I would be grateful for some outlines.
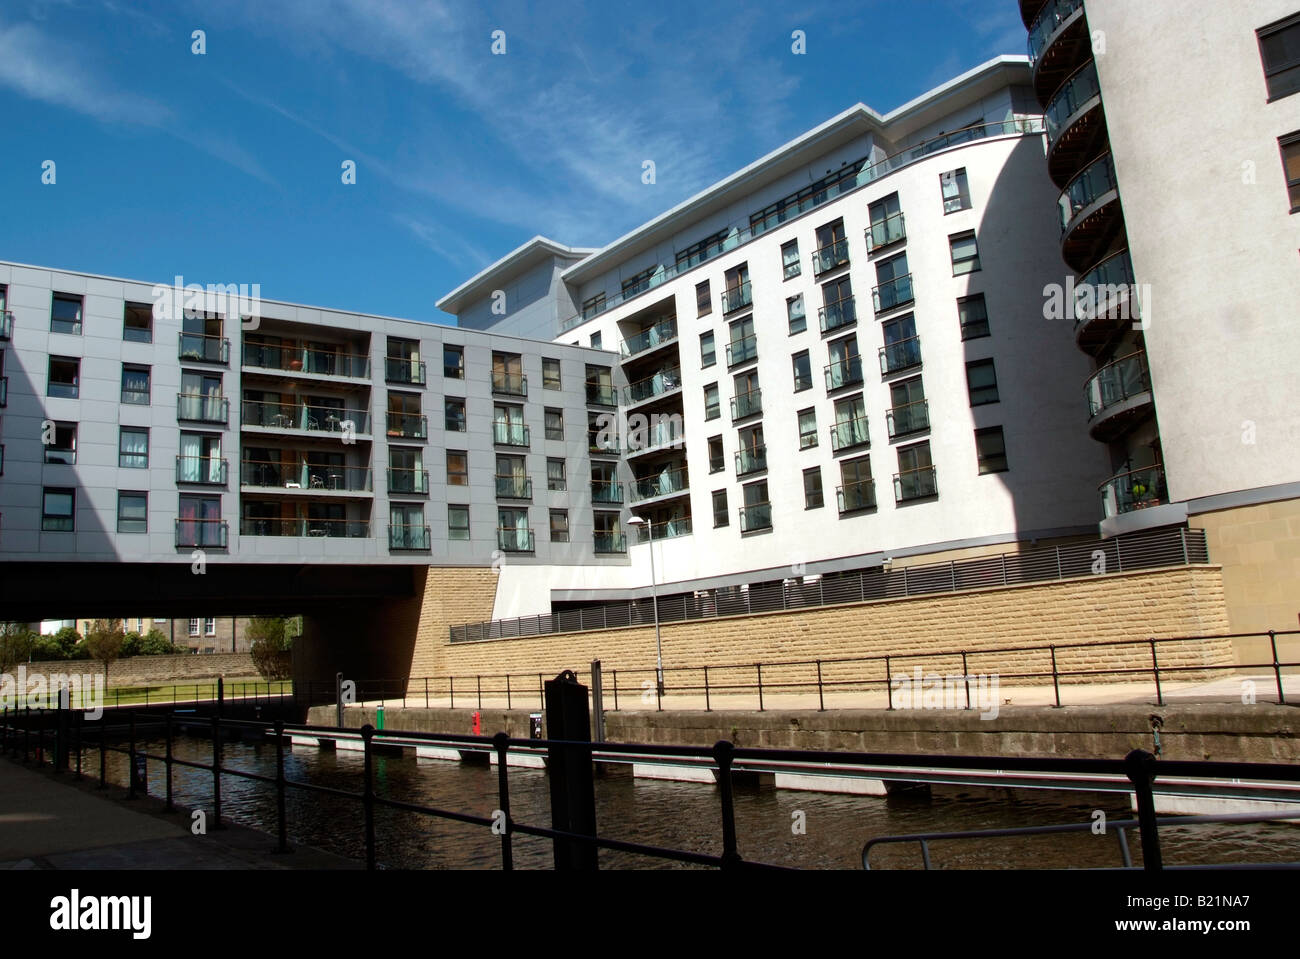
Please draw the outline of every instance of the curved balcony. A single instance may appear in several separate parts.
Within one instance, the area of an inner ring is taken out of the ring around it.
[[[1067,186],[1059,198],[1059,209],[1062,231],[1062,257],[1072,269],[1079,271],[1095,260],[1096,251],[1108,248],[1117,232],[1124,228],[1119,200],[1118,187],[1110,154],[1106,153],[1087,166]]]
[[[1136,510],[1165,504],[1169,502],[1165,475],[1162,464],[1118,474],[1099,485],[1104,514],[1108,518]]]
[[[683,467],[676,469],[665,469],[661,473],[641,479],[630,485],[631,502],[637,503],[661,497],[679,495],[689,491],[689,484],[687,472]]]
[[[1095,99],[1101,96],[1095,61],[1089,60],[1072,75],[1054,94],[1044,110],[1044,126],[1050,148],[1058,139],[1062,131]]]
[[[1049,176],[1058,187],[1063,187],[1088,163],[1108,149],[1108,135],[1103,102],[1100,95],[1096,94],[1078,104],[1075,111],[1064,116],[1056,138],[1050,141],[1047,153],[1047,165]],[[1075,104],[1068,97],[1063,109]],[[1086,88],[1079,95],[1088,92]]]
[[[1134,274],[1128,250],[1123,249],[1104,259],[1084,275],[1076,286],[1074,307],[1076,344],[1087,354],[1096,355],[1117,333],[1139,319],[1138,305],[1134,294]]]
[[[1123,435],[1151,414],[1153,406],[1149,374],[1144,351],[1140,350],[1113,361],[1099,369],[1084,385],[1090,415],[1089,428],[1092,437],[1103,442],[1111,442]]]
[[[1033,72],[1033,81],[1036,95],[1040,103],[1046,103],[1053,91],[1086,59],[1092,56],[1091,41],[1083,8],[1083,0],[1052,0],[1044,6],[1029,29],[1028,40],[1028,52]]]
[[[1032,27],[1041,11],[1049,0],[1019,0],[1020,13],[1022,21],[1026,29]]]

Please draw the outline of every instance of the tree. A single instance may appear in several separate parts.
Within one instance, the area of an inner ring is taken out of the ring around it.
[[[142,639],[139,650],[141,655],[168,655],[183,652],[184,650],[174,645],[163,631],[155,627],[150,629],[147,635]]]
[[[0,626],[0,673],[8,673],[14,666],[28,661],[36,643],[37,636],[25,623],[6,623]]]
[[[120,658],[128,658],[142,654],[141,644],[142,645],[143,638],[137,631],[129,631],[125,633],[120,653]]]
[[[245,634],[251,639],[250,655],[261,676],[268,681],[286,680],[292,676],[292,644],[295,633],[295,620],[276,617],[254,617],[250,620]]]
[[[55,643],[60,651],[60,655],[54,658],[63,659],[71,659],[76,658],[79,647],[83,640],[82,636],[73,626],[65,626],[56,632],[53,638]]]
[[[125,638],[122,619],[98,619],[93,621],[81,645],[90,658],[103,664],[106,684],[110,665],[121,656]]]

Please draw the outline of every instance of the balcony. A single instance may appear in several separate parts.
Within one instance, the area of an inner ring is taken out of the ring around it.
[[[361,539],[370,537],[369,523],[361,520],[333,519],[290,519],[268,518],[244,518],[239,525],[241,536],[300,538],[342,538]]]
[[[880,368],[882,376],[888,376],[900,372],[920,367],[922,363],[919,336],[914,336],[885,345],[879,351]]]
[[[621,354],[625,359],[630,358],[675,341],[678,335],[675,319],[665,319],[635,335],[626,339],[621,345]]]
[[[929,466],[900,472],[894,476],[894,487],[896,503],[900,503],[937,496],[937,480],[935,467]]]
[[[752,447],[742,448],[735,455],[735,468],[737,476],[743,476],[762,471],[767,469],[765,444]]]
[[[855,296],[849,296],[829,303],[819,309],[818,314],[821,333],[825,335],[852,325],[856,322]]]
[[[425,415],[394,412],[389,411],[386,417],[386,434],[388,438],[417,439],[428,439],[427,419]]]
[[[182,360],[221,364],[228,364],[230,344],[229,339],[201,334],[179,333],[178,359]]]
[[[683,468],[665,469],[661,473],[638,480],[630,485],[631,499],[633,503],[688,492],[689,486],[687,471]]]
[[[1069,78],[1054,95],[1044,111],[1044,123],[1050,149],[1064,129],[1069,125],[1069,121],[1094,99],[1100,96],[1100,88],[1094,61],[1090,60]]]
[[[873,221],[865,232],[865,236],[869,253],[873,254],[877,251],[902,241],[906,239],[906,233],[904,215],[901,211],[889,215],[881,220]]]
[[[177,455],[175,459],[175,480],[177,484],[188,484],[225,486],[228,478],[228,459],[217,457],[190,457]]]
[[[272,490],[343,492],[371,492],[371,472],[368,466],[350,466],[310,463],[297,454],[289,452],[290,460],[241,460],[240,486]]]
[[[533,489],[531,479],[525,476],[495,474],[496,494],[498,498],[525,500],[531,500],[533,496]]]
[[[638,544],[646,542],[689,535],[692,533],[692,522],[690,517],[686,517],[657,523],[641,524],[637,526],[637,540]]]
[[[1050,0],[1039,13],[1029,29],[1028,42],[1028,54],[1031,64],[1037,63],[1055,33],[1083,4],[1083,0]]]
[[[608,439],[602,442],[599,433],[589,433],[589,454],[597,456],[621,457],[623,451],[618,445],[616,439],[612,441]]]
[[[675,367],[670,369],[663,369],[646,378],[633,383],[625,388],[625,398],[628,405],[638,404],[681,388],[680,368]]]
[[[747,280],[737,286],[726,287],[721,295],[721,307],[724,315],[736,312],[752,305],[752,294],[750,282]]]
[[[1093,356],[1122,329],[1139,319],[1139,310],[1133,291],[1135,281],[1128,250],[1124,249],[1109,256],[1084,275],[1076,287],[1074,309],[1076,342],[1082,350]]]
[[[888,312],[914,302],[914,294],[911,274],[906,274],[881,284],[873,289],[873,300],[876,313]]]
[[[387,489],[390,494],[409,495],[427,495],[429,491],[429,475],[427,470],[411,468],[388,468],[387,473]]]
[[[832,363],[824,368],[824,374],[826,390],[829,393],[842,388],[863,383],[863,377],[862,364],[860,355],[854,354]]]
[[[618,392],[616,387],[608,384],[590,382],[586,384],[586,397],[588,405],[611,407],[618,407]]]
[[[628,455],[633,456],[682,446],[684,441],[684,428],[680,416],[676,414],[652,417],[653,421],[643,428],[630,431],[628,442]]]
[[[12,312],[5,310],[0,310],[0,341],[8,341],[11,339],[14,320]]]
[[[744,533],[772,528],[771,504],[766,502],[747,505],[747,506],[739,510],[739,521],[741,532]]]
[[[1103,442],[1111,442],[1145,419],[1150,414],[1153,404],[1148,370],[1144,351],[1139,350],[1101,367],[1086,383],[1085,390],[1090,416],[1089,429],[1093,438]]]
[[[244,343],[242,350],[242,363],[244,367],[284,372],[366,379],[370,379],[370,359],[366,355],[328,351],[302,346],[272,346]]]
[[[865,415],[832,424],[829,428],[833,454],[860,448],[868,448],[870,444],[868,419]]]
[[[887,426],[889,435],[891,439],[906,435],[923,431],[930,427],[927,399],[914,402],[895,407],[887,411]]]
[[[528,393],[526,376],[522,374],[508,373],[494,370],[491,375],[493,394],[526,397]]]
[[[495,445],[526,448],[530,446],[530,430],[526,425],[496,421],[493,425],[493,441]]]
[[[241,409],[241,425],[273,429],[321,432],[347,435],[370,434],[369,412],[320,406],[277,403],[250,400],[243,403]]]
[[[1062,234],[1062,257],[1073,270],[1080,270],[1095,261],[1098,250],[1109,247],[1115,235],[1122,231],[1123,223],[1113,165],[1109,154],[1104,154],[1079,173],[1068,185],[1059,198],[1059,206]]]
[[[200,422],[226,425],[229,421],[229,400],[221,396],[196,393],[177,393],[177,419],[183,421]]]
[[[426,363],[407,357],[385,357],[385,382],[412,385],[425,385],[427,381]]]
[[[761,390],[757,388],[737,395],[730,400],[732,422],[762,413],[762,399]]]
[[[7,396],[8,376],[0,377],[0,408],[7,407]]]
[[[874,480],[867,479],[837,487],[837,500],[839,513],[843,514],[874,509],[876,505],[874,486]]]
[[[818,276],[849,264],[849,255],[847,238],[842,238],[834,242],[814,251],[812,255],[812,263],[814,276]]]
[[[594,548],[596,553],[627,553],[627,543],[626,534],[621,532],[595,532],[594,537]]]
[[[398,524],[388,526],[389,550],[427,550],[431,548],[431,540],[430,527],[422,525],[410,524]]]
[[[534,552],[534,539],[533,532],[526,528],[511,527],[509,528],[498,528],[498,548],[505,552]]]
[[[218,519],[183,519],[179,518],[174,521],[175,525],[175,545],[179,548],[210,548],[225,549],[228,545],[228,522]]]
[[[593,503],[600,504],[617,505],[623,503],[623,487],[617,480],[611,479],[609,480],[593,480],[591,484],[592,498]]]
[[[1119,474],[1109,479],[1099,487],[1105,517],[1109,518],[1132,511],[1167,504],[1169,499],[1163,466],[1159,464]]]

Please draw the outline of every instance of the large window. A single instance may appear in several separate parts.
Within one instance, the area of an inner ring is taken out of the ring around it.
[[[465,541],[470,540],[469,507],[465,505],[448,505],[448,539],[455,541]]]
[[[949,236],[954,277],[978,271],[981,269],[975,233],[970,231]]]
[[[942,199],[945,215],[970,208],[971,203],[965,167],[946,172],[940,175]]]
[[[1300,210],[1300,131],[1279,139],[1282,156],[1284,171],[1292,214]]]
[[[1002,426],[976,430],[975,435],[979,468],[979,474],[999,472],[1008,470],[1004,436]]]
[[[569,523],[567,510],[559,509],[549,511],[550,538],[552,542],[569,542]]]
[[[547,458],[547,488],[551,491],[563,491],[567,490],[566,467],[565,459],[560,458]]]
[[[961,334],[961,339],[967,340],[989,336],[990,331],[984,294],[980,293],[957,300]]]
[[[124,319],[123,340],[128,341],[148,343],[152,341],[152,326],[153,314],[151,305],[147,304],[127,302],[124,307]]]
[[[150,368],[146,366],[136,366],[124,364],[122,372],[121,397],[121,402],[125,404],[146,405],[150,404]]]
[[[50,332],[82,335],[82,325],[83,297],[76,295],[54,293],[52,300],[51,321]]]
[[[787,312],[790,334],[802,333],[806,328],[806,314],[804,301],[802,293],[787,299]]]
[[[75,498],[73,488],[45,488],[43,492],[42,531],[52,531],[67,532],[74,531]]]
[[[792,240],[782,245],[781,250],[783,269],[783,275],[786,280],[799,276],[801,272],[800,258],[797,240]]]
[[[79,397],[79,374],[80,362],[78,358],[50,356],[48,370],[47,395],[51,397],[75,398]]]
[[[117,533],[147,533],[147,492],[137,492],[119,491],[117,523]]]
[[[446,481],[448,485],[463,486],[468,486],[468,459],[466,451],[446,450],[446,470],[447,476]]]
[[[716,361],[716,355],[715,336],[713,332],[709,331],[700,335],[701,368],[706,368],[715,365]]]
[[[792,362],[794,382],[794,391],[799,392],[811,388],[813,384],[809,351],[805,350],[792,356]]]
[[[727,496],[727,492],[725,489],[712,492],[713,522],[714,528],[725,527],[729,525],[729,518]]]
[[[1300,13],[1260,29],[1257,35],[1269,99],[1274,100],[1300,91]]]
[[[445,401],[445,430],[461,432],[466,431],[465,401],[448,397]]]
[[[444,378],[464,379],[465,374],[464,365],[464,350],[462,346],[443,345],[444,359]]]
[[[121,427],[119,441],[119,467],[128,468],[148,468],[149,434],[146,428]]]
[[[44,462],[48,464],[56,464],[73,465],[76,461],[76,450],[77,424],[72,422],[55,422],[52,434],[43,434],[44,458]],[[46,438],[50,442],[44,442]]]
[[[818,443],[816,415],[815,408],[808,408],[798,412],[799,447],[801,450],[816,447]]]
[[[561,379],[561,363],[559,359],[551,358],[542,358],[543,389],[558,390],[562,388]]]
[[[813,509],[820,508],[824,505],[820,466],[803,470],[803,481],[806,509]]]
[[[563,440],[564,433],[563,410],[556,408],[546,408],[544,412],[544,424],[545,438],[549,440]]]
[[[998,402],[999,397],[993,358],[966,363],[967,375],[971,406],[975,406]]]

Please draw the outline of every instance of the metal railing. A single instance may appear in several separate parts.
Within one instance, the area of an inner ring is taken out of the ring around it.
[[[670,342],[676,339],[678,334],[675,319],[669,318],[660,321],[639,333],[627,338],[621,345],[621,355],[627,359],[645,351]]]
[[[509,373],[495,370],[491,372],[491,391],[496,394],[527,397],[528,393],[526,376],[522,374]]]
[[[880,220],[873,220],[865,232],[865,236],[869,252],[873,253],[877,250],[906,239],[905,219],[901,211],[889,215]]]
[[[752,304],[752,290],[750,281],[746,280],[737,285],[725,287],[721,295],[721,304],[723,315],[738,311]]]
[[[313,463],[301,457],[296,463],[279,460],[241,460],[240,486],[268,489],[297,489],[357,492],[371,492],[371,468],[364,466],[350,466]],[[300,455],[286,450],[290,456]]]
[[[733,340],[726,346],[727,365],[731,367],[755,359],[757,355],[757,337],[755,333]]]
[[[774,612],[786,609],[838,605],[1093,576],[1098,565],[1110,574],[1209,563],[1205,530],[1180,528],[1130,534],[1067,545],[905,567],[870,566],[840,573],[822,575],[812,582],[758,581],[746,584],[670,595],[671,585],[661,585],[658,605],[660,622],[679,622],[725,616]],[[448,631],[452,643],[652,624],[650,600],[602,604],[556,613],[453,626]]]
[[[859,447],[870,447],[870,441],[868,419],[865,415],[840,422],[834,423],[829,426],[832,450],[834,453]]]
[[[867,510],[876,508],[874,481],[867,479],[836,488],[838,509],[841,514],[856,511]]]
[[[847,327],[855,323],[857,319],[856,314],[855,297],[851,295],[825,304],[818,312],[820,330],[824,334]]]
[[[592,405],[618,407],[618,390],[613,385],[588,382],[586,386],[586,392],[587,404]]]
[[[395,524],[388,527],[389,549],[422,550],[431,548],[431,536],[430,527],[417,524]]]
[[[371,372],[369,355],[323,350],[301,345],[279,346],[244,343],[242,349],[242,366],[289,372],[336,376],[357,379],[370,379]]]
[[[1035,64],[1042,52],[1048,40],[1064,21],[1083,5],[1083,0],[1051,0],[1035,18],[1030,28],[1028,38],[1028,54],[1031,65]]]
[[[220,519],[184,519],[178,518],[174,520],[175,528],[175,546],[182,548],[187,547],[228,548],[228,522]]]
[[[534,536],[532,531],[526,528],[509,527],[507,528],[498,528],[498,547],[505,552],[532,552],[534,548]]]
[[[842,238],[812,252],[812,265],[815,277],[849,263],[848,243],[847,238]]]
[[[228,474],[228,460],[220,457],[197,457],[177,455],[175,459],[175,481],[180,484],[226,485]]]
[[[1106,257],[1084,275],[1076,288],[1074,311],[1076,319],[1075,327],[1104,313],[1122,296],[1130,296],[1135,280],[1129,252],[1127,248]],[[1134,319],[1137,315],[1137,309],[1130,303],[1129,312]]]
[[[902,471],[894,476],[894,486],[895,498],[898,503],[935,496],[938,494],[936,469],[933,465]]]
[[[675,469],[667,470],[637,480],[629,486],[632,503],[640,501],[683,492],[689,489],[687,470],[683,466]]]
[[[918,400],[899,406],[893,407],[886,411],[888,434],[892,438],[929,429],[928,400]]]
[[[739,525],[742,533],[772,528],[772,517],[771,504],[767,502],[749,504],[739,510]]]
[[[873,299],[875,312],[879,313],[888,311],[898,308],[914,301],[914,293],[911,273],[891,279],[873,288]]]
[[[415,385],[425,385],[427,381],[427,368],[425,362],[404,357],[385,357],[385,382],[394,382]]]
[[[1083,169],[1067,185],[1059,197],[1060,224],[1062,233],[1066,233],[1077,215],[1104,194],[1118,189],[1110,153],[1105,153]]]
[[[229,362],[230,339],[212,335],[181,332],[178,341],[178,359],[182,360],[207,362],[225,364]]]
[[[598,532],[594,532],[594,549],[596,553],[627,553],[627,543],[626,534],[621,532]]]
[[[854,354],[827,365],[824,369],[825,387],[828,392],[847,386],[863,383],[863,375],[861,359],[860,355]]]
[[[12,312],[7,310],[0,310],[0,341],[9,341],[12,336],[14,317]]]
[[[1159,505],[1169,501],[1163,465],[1156,465],[1119,474],[1100,484],[1099,489],[1102,499],[1104,514],[1107,518],[1138,509]]]
[[[686,517],[655,523],[642,524],[637,527],[637,544],[649,542],[651,539],[656,540],[692,535],[692,521],[690,517]]]
[[[526,425],[497,421],[493,422],[493,436],[494,444],[499,445],[522,447],[530,447],[530,429]]]
[[[681,388],[682,384],[680,367],[660,369],[650,376],[632,383],[625,387],[625,400],[629,405],[645,401],[655,397]]]
[[[423,439],[428,437],[427,416],[419,414],[399,413],[390,411],[386,415],[386,433],[388,437]]]
[[[388,468],[387,473],[387,488],[389,493],[406,494],[427,494],[429,490],[429,474],[427,470],[414,468]]]
[[[1132,397],[1150,390],[1150,381],[1144,351],[1139,350],[1104,365],[1085,383],[1085,394],[1088,402],[1089,416],[1095,416],[1107,409]]]
[[[531,500],[533,495],[533,486],[530,478],[526,476],[519,476],[512,474],[495,474],[496,496],[500,498]]]
[[[879,358],[882,377],[922,365],[919,336],[913,336],[885,345],[879,349]]]
[[[349,538],[353,539],[368,538],[370,534],[368,521],[358,520],[322,518],[293,519],[244,517],[240,522],[240,534],[254,537],[325,538]]]
[[[1044,125],[1049,144],[1053,144],[1066,123],[1086,103],[1101,94],[1097,75],[1095,61],[1090,59],[1073,74],[1060,88],[1049,103],[1044,113]]]
[[[592,503],[613,504],[620,504],[624,501],[622,485],[615,479],[608,480],[591,480]]]
[[[765,444],[751,447],[743,447],[735,453],[735,470],[738,477],[761,471],[767,469],[766,450]]]
[[[177,394],[177,419],[187,421],[229,424],[229,400],[224,396],[182,392]]]
[[[746,392],[739,393],[730,400],[731,417],[733,421],[762,413],[762,394],[761,389],[755,388]]]
[[[351,410],[327,406],[246,400],[241,405],[241,423],[246,426],[253,426],[265,428],[319,432],[366,434],[370,433],[369,412],[362,410]]]

